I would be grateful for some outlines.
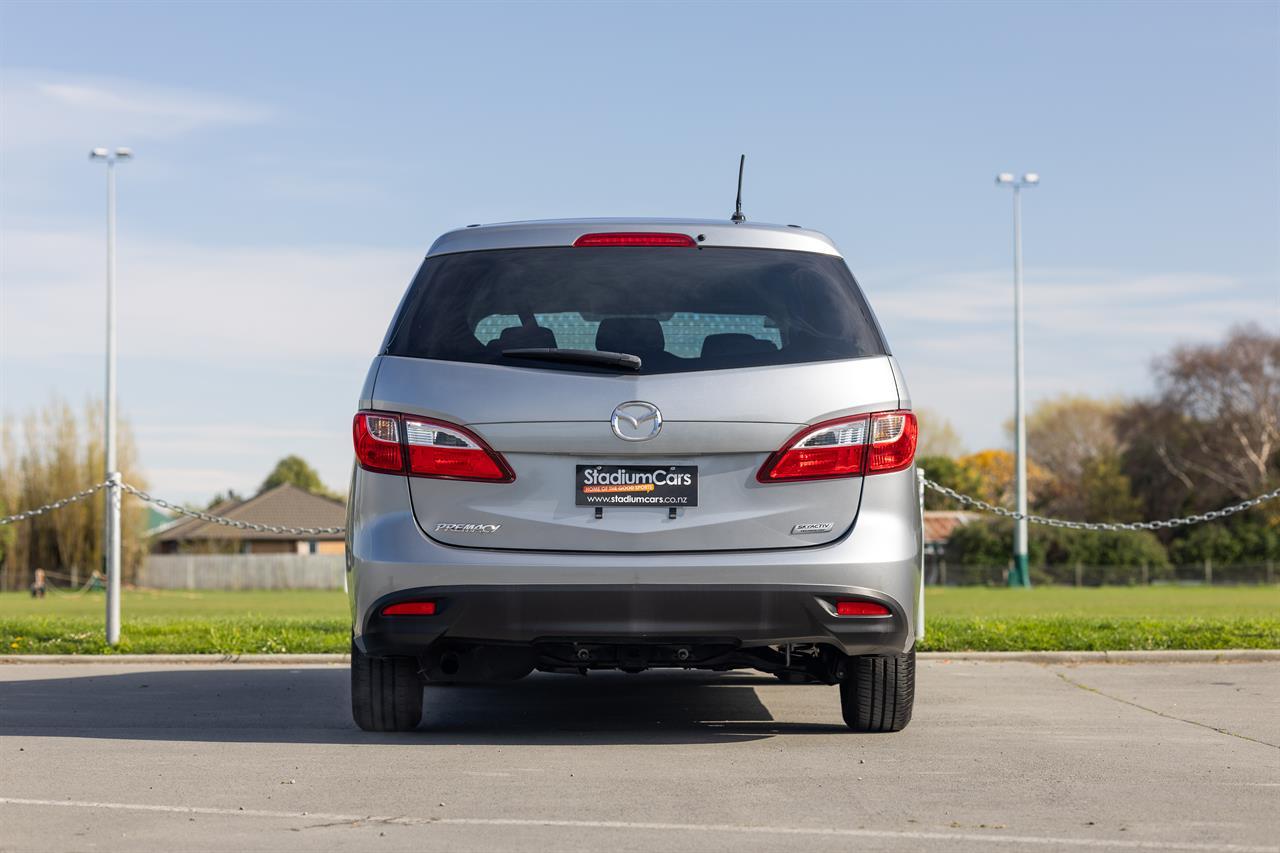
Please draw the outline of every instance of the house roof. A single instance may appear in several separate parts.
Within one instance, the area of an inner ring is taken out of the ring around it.
[[[346,510],[341,502],[305,491],[286,482],[244,501],[226,500],[207,510],[208,514],[226,517],[238,521],[276,526],[324,528],[345,526]],[[341,533],[318,534],[314,536],[291,534],[277,534],[240,529],[192,518],[183,518],[155,532],[157,541],[226,540],[260,539],[294,540],[300,539],[339,540],[344,537]]]
[[[924,538],[926,543],[943,543],[947,542],[956,528],[967,524],[980,517],[977,513],[958,511],[925,510],[924,515]]]

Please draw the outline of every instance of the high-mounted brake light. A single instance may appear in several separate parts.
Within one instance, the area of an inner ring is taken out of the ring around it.
[[[901,470],[909,467],[914,457],[917,433],[916,419],[912,413],[906,410],[853,416],[819,423],[800,432],[767,459],[756,476],[761,483],[839,478]]]
[[[574,242],[573,247],[639,247],[644,246],[655,247],[697,247],[696,241],[688,235],[676,233],[636,232],[609,232],[607,233],[594,233],[582,235]]]
[[[435,600],[423,600],[421,601],[408,601],[389,605],[382,608],[381,615],[386,616],[394,616],[413,615],[424,616],[435,615],[437,608]]]
[[[479,436],[460,426],[412,415],[383,412],[359,412],[354,423],[355,451],[360,465],[368,470],[384,473],[402,473],[411,476],[495,482],[512,482],[515,478],[514,471],[500,454],[488,447]]]
[[[841,600],[836,602],[836,611],[838,616],[884,616],[891,615],[889,610],[885,605],[875,602],[863,600]]]

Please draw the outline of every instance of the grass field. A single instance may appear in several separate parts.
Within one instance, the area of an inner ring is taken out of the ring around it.
[[[1028,591],[987,588],[930,589],[926,595],[927,627],[925,651],[1280,648],[1280,587],[1161,587],[1064,588],[1046,587]],[[344,593],[323,591],[255,592],[169,592],[135,590],[124,593],[121,653],[225,653],[346,652],[350,630]],[[108,653],[102,638],[103,596],[99,592],[75,596],[58,592],[43,600],[34,600],[24,593],[0,593],[0,654]]]

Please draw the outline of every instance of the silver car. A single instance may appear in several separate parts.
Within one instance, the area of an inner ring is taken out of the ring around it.
[[[844,720],[857,732],[900,731],[911,719],[921,587],[921,527],[914,462],[917,428],[903,376],[863,295],[829,238],[799,227],[718,221],[613,219],[529,222],[460,228],[437,239],[406,293],[367,375],[353,427],[356,460],[349,503],[347,578],[352,618],[352,710],[357,725],[370,731],[409,730],[421,722],[424,683],[516,679],[533,672],[580,673],[665,667],[719,671],[755,668],[783,679],[839,685]]]

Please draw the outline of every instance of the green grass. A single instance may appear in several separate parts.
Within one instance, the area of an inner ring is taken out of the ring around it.
[[[938,651],[985,650],[1084,650],[1280,648],[1280,587],[1161,587],[1064,588],[1048,587],[1025,590],[982,588],[929,589],[926,600],[928,632],[922,649]],[[201,653],[346,652],[350,626],[345,595],[335,591],[241,592],[168,592],[133,590],[124,593],[122,643],[112,651],[102,640],[104,598],[100,592],[77,596],[55,593],[41,601],[22,593],[0,593],[0,654]]]
[[[926,598],[927,630],[922,649],[936,651],[1102,650],[1280,648],[1280,586],[1210,587],[1157,586],[1088,588],[1044,587],[1025,590],[974,587],[929,589]]]
[[[122,597],[122,642],[113,649],[105,644],[103,633],[104,595],[90,592],[79,596],[54,593],[40,601],[24,593],[0,593],[0,654],[199,653],[229,654],[347,652],[349,643],[350,621],[345,594],[339,591],[163,591],[127,590]]]

